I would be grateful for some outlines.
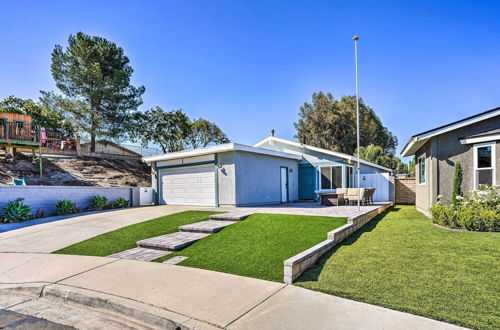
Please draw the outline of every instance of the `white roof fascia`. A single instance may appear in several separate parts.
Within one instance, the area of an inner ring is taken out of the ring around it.
[[[254,144],[254,147],[259,147],[264,144],[272,140],[294,146],[326,154],[334,156],[355,162],[357,162],[357,158],[353,156],[346,154],[312,146],[281,138],[270,136]],[[383,166],[366,161],[367,160],[360,159],[360,163],[387,171],[392,172],[392,170]]]
[[[407,156],[406,154],[409,152],[414,143],[420,140],[432,138],[433,137],[453,130],[479,122],[499,115],[500,114],[500,110],[497,110],[468,120],[462,121],[453,125],[447,126],[440,129],[431,130],[427,133],[414,136],[411,141],[401,153],[403,157]]]
[[[161,155],[146,157],[143,158],[143,161],[150,163],[159,161],[168,160],[191,157],[224,152],[233,151],[241,151],[285,158],[299,160],[302,158],[297,155],[270,150],[268,149],[258,148],[241,144],[233,143],[219,145],[201,148],[191,150],[187,150],[176,152],[168,153]]]
[[[500,134],[496,134],[494,135],[484,136],[468,138],[461,139],[460,142],[462,144],[472,144],[500,140]]]

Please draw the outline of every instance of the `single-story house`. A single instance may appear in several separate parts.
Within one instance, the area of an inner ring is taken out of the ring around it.
[[[337,187],[355,187],[355,171],[356,157],[306,145],[271,136],[251,146],[232,143],[142,158],[152,166],[152,184],[157,204],[201,205],[206,206],[240,206],[283,203],[296,201],[317,199],[319,192],[334,192]],[[361,187],[377,187],[374,201],[388,201],[391,187],[390,178],[390,169],[362,160],[361,165]]]
[[[108,140],[103,139],[96,141],[95,146],[95,152],[98,153],[108,154],[115,155],[121,155],[140,158],[142,155],[130,149],[118,144]],[[91,143],[87,142],[80,145],[81,151],[89,153],[91,149]]]
[[[463,171],[463,177],[461,185],[462,193],[477,189],[481,184],[500,185],[500,147],[497,147],[500,142],[500,107],[499,107],[417,134],[411,137],[401,153],[402,157],[415,156],[416,164],[416,209],[429,216],[429,207],[436,202],[439,195],[451,199],[454,179],[455,165],[459,160]]]

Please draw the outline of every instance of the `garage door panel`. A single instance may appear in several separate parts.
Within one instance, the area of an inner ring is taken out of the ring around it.
[[[199,168],[189,168],[173,170],[162,170],[160,173],[162,186],[161,189],[162,202],[165,204],[192,205],[198,205],[215,206],[215,177],[213,167],[201,167]]]

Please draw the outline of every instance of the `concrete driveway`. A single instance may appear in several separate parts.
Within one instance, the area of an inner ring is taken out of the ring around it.
[[[209,210],[209,208],[204,208],[188,206],[171,206],[165,205],[161,206],[134,208],[83,215],[66,219],[32,226],[9,231],[4,233],[0,233],[0,252],[34,252],[49,253],[73,244],[104,233],[133,224],[153,219],[162,216],[189,210]]]

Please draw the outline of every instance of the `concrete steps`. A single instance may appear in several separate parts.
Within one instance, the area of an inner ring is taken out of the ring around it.
[[[139,260],[146,261],[150,261],[159,258],[173,252],[169,251],[164,251],[155,249],[151,249],[145,248],[137,247],[109,255],[108,257],[123,259]]]
[[[182,232],[209,233],[207,234],[217,233],[225,227],[237,222],[237,221],[210,220],[206,221],[203,221],[187,225],[181,226],[178,229]]]
[[[203,233],[186,232],[177,232],[160,236],[155,237],[143,240],[137,242],[138,247],[152,249],[167,251],[176,251],[180,250],[201,239],[210,235],[211,234]]]
[[[243,220],[253,213],[237,212],[227,212],[229,213],[225,213],[210,215],[209,218],[210,220],[225,221],[239,221]]]

